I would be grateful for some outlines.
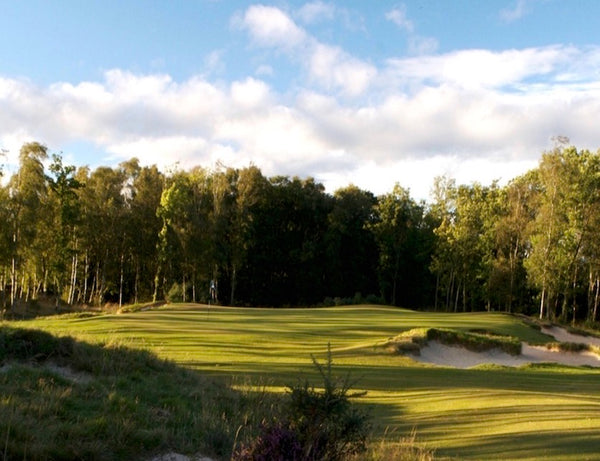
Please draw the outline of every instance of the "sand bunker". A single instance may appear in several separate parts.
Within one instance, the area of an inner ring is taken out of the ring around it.
[[[557,363],[572,366],[585,366],[600,367],[600,357],[594,353],[589,351],[577,352],[567,352],[547,349],[543,346],[533,346],[522,342],[522,353],[518,356],[513,356],[497,349],[493,349],[485,352],[474,352],[461,347],[449,346],[436,341],[430,341],[420,351],[420,355],[414,356],[415,360],[428,363],[459,368],[468,368],[483,364],[493,364],[516,367],[531,363],[541,363],[546,362]],[[558,326],[550,328],[543,328],[542,332],[554,337],[558,342],[569,342],[600,346],[600,338],[575,335]]]

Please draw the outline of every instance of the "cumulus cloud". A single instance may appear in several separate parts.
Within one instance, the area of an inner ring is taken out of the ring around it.
[[[300,20],[306,24],[311,24],[322,21],[328,21],[334,19],[336,7],[332,4],[321,1],[315,1],[304,4],[298,11],[297,15]]]
[[[338,47],[334,47],[321,44],[316,44],[310,57],[309,68],[311,78],[317,81],[327,89],[336,88],[342,88],[348,95],[358,95],[365,91],[377,72],[373,66],[351,56]]]
[[[349,55],[344,49],[318,43],[301,29],[298,36],[309,45],[305,63],[306,79],[288,94],[279,94],[265,81],[251,75],[228,83],[212,81],[199,75],[180,82],[165,73],[142,75],[118,69],[107,71],[101,81],[59,82],[45,87],[19,79],[0,78],[0,147],[9,148],[12,162],[21,144],[31,139],[46,143],[52,151],[82,140],[106,153],[105,161],[116,163],[136,155],[145,164],[155,163],[166,169],[178,161],[183,168],[220,161],[235,167],[255,163],[266,175],[282,174],[314,176],[331,189],[352,183],[380,194],[391,190],[396,181],[411,189],[418,198],[426,198],[434,174],[450,174],[462,182],[508,179],[536,163],[542,149],[551,146],[551,136],[566,135],[579,147],[596,149],[600,144],[596,121],[600,118],[600,47],[555,46],[502,51],[468,50],[432,56],[389,59],[378,68]],[[268,34],[270,43],[278,43],[280,33],[276,27]],[[286,18],[277,20],[292,32],[297,27]]]
[[[237,23],[238,26],[247,30],[254,41],[259,45],[286,48],[292,48],[301,44],[307,39],[306,33],[302,28],[298,27],[286,13],[275,7],[260,5],[255,5],[248,8],[241,19],[238,18]]]
[[[575,62],[577,57],[582,57],[588,61],[595,60],[594,56],[597,50],[583,51],[573,47],[557,46],[533,48],[495,52],[481,49],[463,50],[440,55],[388,60],[388,75],[392,76],[399,82],[415,81],[430,84],[451,84],[468,88],[487,87],[500,87],[508,85],[531,84],[527,80],[531,78],[542,80],[551,74],[564,76],[563,71]]]
[[[277,49],[288,54],[292,60],[300,63],[306,71],[310,81],[329,91],[337,90],[344,94],[351,96],[356,96],[364,92],[377,74],[377,69],[371,64],[355,57],[346,52],[341,48],[320,42],[295,23],[288,14],[278,8],[261,6],[252,6],[247,9],[241,20],[237,20],[237,26],[247,31],[254,43],[260,46]],[[301,14],[307,15],[314,14],[328,5],[318,3],[308,4],[303,8],[309,8],[309,13],[301,9]]]

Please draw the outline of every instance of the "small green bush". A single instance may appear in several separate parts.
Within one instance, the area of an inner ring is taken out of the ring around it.
[[[181,285],[175,282],[173,284],[166,295],[166,298],[167,302],[171,303],[182,302],[183,300],[183,291]]]
[[[238,461],[341,461],[366,451],[369,426],[367,414],[352,405],[350,399],[365,393],[350,393],[351,384],[348,376],[343,380],[333,379],[331,352],[329,347],[326,365],[322,365],[313,356],[313,362],[323,381],[323,391],[318,391],[306,381],[289,388],[289,398],[282,417],[262,426],[260,435],[248,445],[235,452],[232,459]]]

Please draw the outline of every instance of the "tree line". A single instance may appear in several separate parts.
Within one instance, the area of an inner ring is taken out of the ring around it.
[[[60,154],[49,155],[47,147],[33,141],[20,149],[18,170],[0,186],[0,299],[5,309],[43,296],[70,304],[135,303],[165,299],[207,303],[211,282],[217,287],[219,303],[231,305],[266,306],[320,305],[359,302],[378,302],[407,307],[454,311],[498,310],[536,314],[540,317],[597,321],[600,290],[600,154],[563,145],[543,154],[536,168],[504,185],[459,185],[447,177],[435,178],[432,203],[416,202],[407,190],[396,184],[392,192],[377,197],[352,185],[330,194],[312,178],[265,177],[258,167],[178,170],[164,174],[155,166],[143,166],[134,158],[115,167],[82,168],[64,164]]]

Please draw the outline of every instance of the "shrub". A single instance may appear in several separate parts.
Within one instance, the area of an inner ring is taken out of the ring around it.
[[[48,333],[41,331],[29,329],[18,329],[3,327],[0,330],[0,365],[7,361],[14,360],[18,360],[40,362],[53,358],[57,360],[66,357],[70,357],[73,353],[74,343],[71,337],[57,338]]]
[[[261,428],[261,434],[248,446],[243,448],[238,452],[234,454],[232,459],[239,461],[299,461],[304,459],[302,446],[295,431],[285,424],[276,422],[270,425],[264,424]]]
[[[290,388],[289,397],[283,416],[279,420],[275,419],[272,423],[263,425],[260,435],[247,446],[234,453],[232,460],[241,461],[283,460],[288,461],[341,461],[366,450],[369,426],[367,414],[351,405],[350,399],[365,393],[350,393],[351,384],[348,376],[342,380],[333,379],[331,352],[329,346],[326,365],[322,365],[313,356],[313,362],[323,381],[323,391],[318,391],[306,381]]]
[[[166,301],[170,303],[182,302],[183,300],[183,291],[181,285],[175,282],[174,282],[170,289],[169,290],[166,296]]]

